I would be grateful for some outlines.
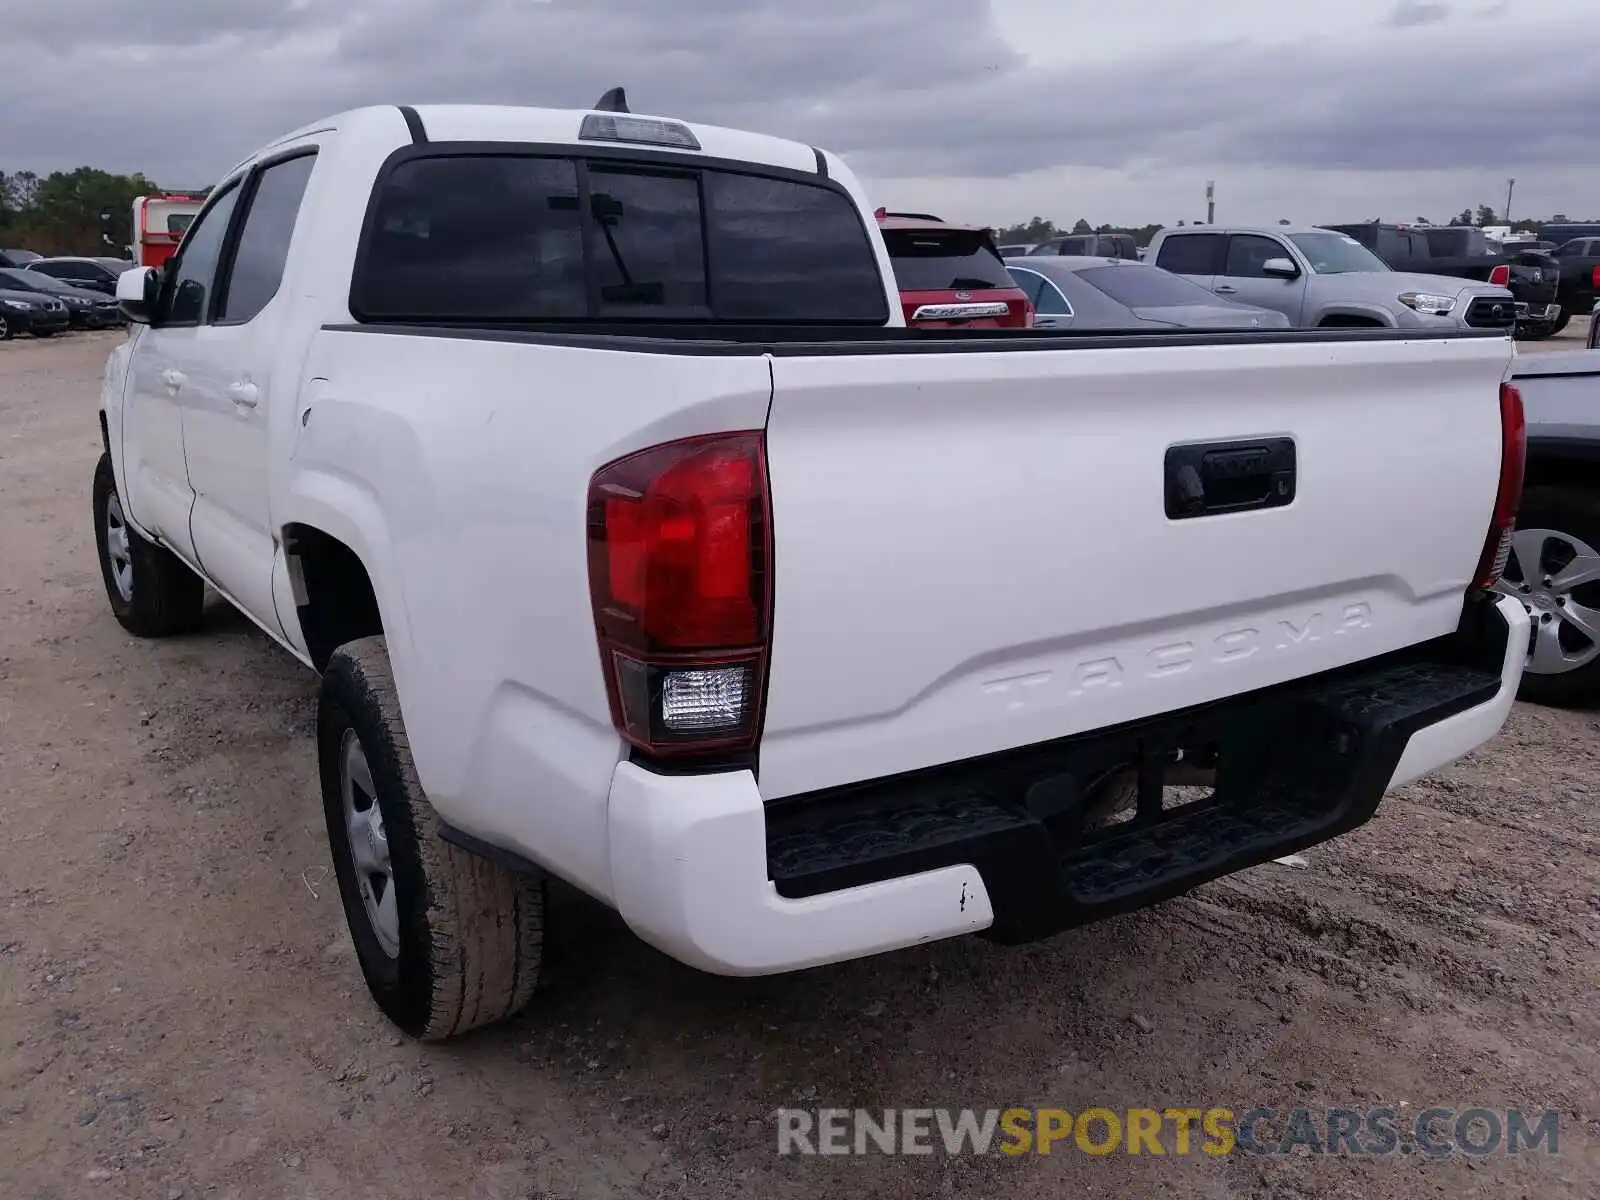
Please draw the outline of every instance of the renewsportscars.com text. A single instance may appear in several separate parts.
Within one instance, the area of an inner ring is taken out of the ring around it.
[[[1442,1159],[1456,1153],[1476,1157],[1537,1151],[1558,1153],[1558,1115],[1552,1110],[1467,1108],[1277,1109],[1262,1107],[1246,1109],[1184,1107],[1112,1109],[1098,1106],[1077,1111],[1041,1107],[1015,1107],[1004,1109],[780,1109],[776,1111],[779,1155],[948,1154],[1047,1154],[1058,1151],[1105,1155],[1250,1155],[1327,1154],[1366,1157],[1416,1154]]]

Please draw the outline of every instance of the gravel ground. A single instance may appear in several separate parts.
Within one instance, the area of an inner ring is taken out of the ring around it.
[[[734,981],[698,975],[638,943],[612,915],[571,892],[555,896],[547,988],[519,1023],[443,1047],[402,1042],[366,998],[331,880],[311,755],[314,678],[219,603],[203,635],[158,644],[130,640],[110,617],[91,547],[88,490],[99,445],[93,408],[110,333],[0,345],[0,1137],[0,1198],[237,1197],[982,1197],[1033,1195],[1236,1197],[1600,1196],[1600,1012],[1600,883],[1594,817],[1600,771],[1597,715],[1519,707],[1502,737],[1476,755],[1392,797],[1368,827],[1309,853],[1306,870],[1269,864],[1157,908],[1016,950],[967,939],[781,979]],[[805,1158],[777,1156],[774,1107],[1001,1106],[1160,1107],[1551,1108],[1560,1111],[1560,1153],[1464,1158],[1086,1156],[1067,1143],[1048,1156]],[[1580,345],[1581,329],[1542,348]]]

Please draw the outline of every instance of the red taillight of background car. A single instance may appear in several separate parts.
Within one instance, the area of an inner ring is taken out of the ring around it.
[[[764,696],[771,604],[771,544],[764,434],[757,431],[692,438],[655,446],[610,463],[592,476],[587,514],[591,599],[613,722],[624,738],[649,754],[666,756],[751,749],[759,736]]]
[[[1502,448],[1499,479],[1491,523],[1473,582],[1475,588],[1488,590],[1500,580],[1508,561],[1524,484],[1527,441],[1525,414],[1521,393],[1513,384],[1503,383],[1500,389],[1500,405]]]
[[[1509,285],[1511,277],[1511,270],[1509,264],[1499,264],[1492,268],[1488,281],[1492,285],[1504,287]]]

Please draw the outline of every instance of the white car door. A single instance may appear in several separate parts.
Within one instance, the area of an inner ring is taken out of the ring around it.
[[[162,296],[152,325],[135,329],[131,346],[122,425],[123,500],[133,521],[194,565],[198,562],[189,525],[195,497],[186,463],[187,432],[182,412],[195,370],[195,345],[239,195],[238,179],[223,183],[191,227],[176,256],[169,262]]]
[[[316,162],[317,145],[303,143],[278,148],[272,157],[254,164],[244,184],[234,231],[226,250],[214,304],[197,335],[193,353],[198,381],[183,400],[189,474],[195,495],[191,524],[195,551],[208,578],[275,636],[283,632],[273,599],[273,566],[279,547],[269,513],[268,432],[275,381],[291,392],[298,382],[291,368],[277,379],[278,355],[291,349],[282,336],[292,290],[283,281],[290,245]]]

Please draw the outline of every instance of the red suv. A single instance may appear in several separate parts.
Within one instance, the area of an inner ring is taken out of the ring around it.
[[[894,271],[907,325],[937,328],[1026,328],[1032,325],[1032,311],[1026,296],[1011,277],[987,229],[950,224],[928,214],[891,213],[881,209],[876,214]]]

